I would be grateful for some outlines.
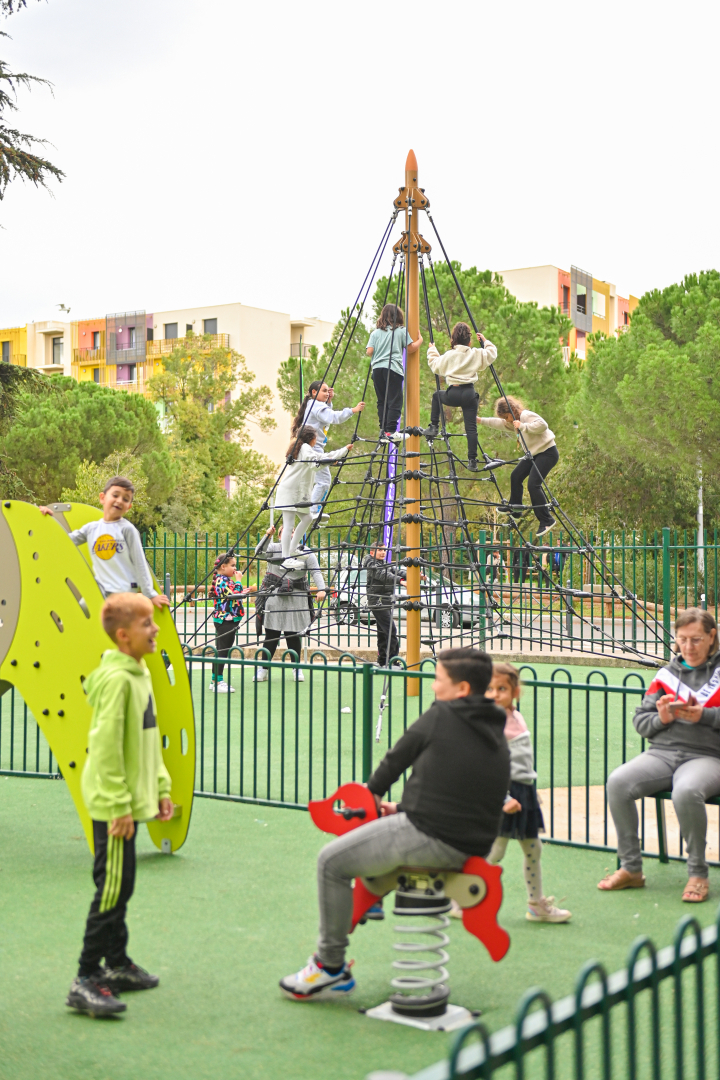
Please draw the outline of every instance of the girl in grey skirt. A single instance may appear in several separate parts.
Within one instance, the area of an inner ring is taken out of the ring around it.
[[[282,565],[282,546],[280,542],[270,542],[275,530],[272,526],[255,549],[255,554],[266,553],[271,559],[274,555],[278,561],[270,562],[258,596],[262,609],[263,624],[265,631],[263,646],[272,660],[282,635],[285,639],[287,648],[295,652],[299,661],[301,656],[301,637],[307,630],[312,620],[308,587],[308,572],[318,590],[316,596],[319,603],[325,599],[325,581],[314,553],[303,555],[300,550],[295,557],[302,566],[295,569],[284,569]],[[266,681],[269,676],[269,668],[258,667],[253,681]],[[304,681],[304,673],[298,669],[294,670],[294,680],[300,682]]]

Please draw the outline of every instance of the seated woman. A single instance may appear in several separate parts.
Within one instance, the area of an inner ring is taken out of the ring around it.
[[[602,891],[644,887],[645,883],[638,831],[638,815],[635,800],[672,788],[673,803],[687,849],[688,884],[681,898],[687,902],[702,902],[708,898],[708,868],[705,858],[707,822],[705,799],[720,794],[720,654],[715,619],[706,611],[691,608],[679,613],[675,623],[677,655],[656,674],[633,719],[636,731],[651,744],[648,750],[616,769],[607,780],[608,801],[617,832],[620,869],[605,877],[598,886]]]

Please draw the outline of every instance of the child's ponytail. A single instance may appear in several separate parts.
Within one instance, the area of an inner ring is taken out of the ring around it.
[[[315,380],[309,384],[308,390],[292,423],[291,435],[296,436],[298,432],[303,425],[306,407],[309,402],[315,400],[317,394],[321,389],[323,385],[323,380]]]
[[[210,597],[216,601],[218,600],[216,585],[220,567],[235,557],[233,552],[226,552],[215,559],[210,588]]]

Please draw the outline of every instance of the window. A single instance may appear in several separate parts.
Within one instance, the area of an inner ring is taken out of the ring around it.
[[[147,331],[147,341],[149,342],[153,341],[154,337],[154,332],[153,328],[148,328]]]
[[[623,313],[624,326],[629,324],[629,313],[626,309]],[[3,358],[4,360],[4,356],[3,354]]]
[[[606,310],[604,293],[593,290],[592,295],[592,312],[594,316],[604,319]]]
[[[586,286],[578,284],[577,289],[577,299],[576,304],[577,312],[583,314],[587,314],[587,297]]]
[[[213,318],[209,319],[203,319],[203,333],[208,334],[217,335],[217,318]]]
[[[52,342],[52,363],[58,365],[62,365],[63,361],[63,337],[53,337]]]
[[[100,369],[98,368],[94,368],[93,371],[93,378],[94,382],[99,384],[100,382]]]
[[[577,336],[576,350],[578,358],[582,360],[586,360],[586,336],[584,332],[578,331]]]
[[[165,339],[176,339],[178,336],[178,322],[173,322],[175,323],[164,324],[164,333]]]
[[[11,341],[2,341],[2,363],[9,363],[11,356]]]
[[[570,301],[570,287],[566,285],[562,285],[562,310],[565,314],[569,311]]]
[[[136,327],[128,327],[128,348],[135,348],[136,340]]]
[[[92,348],[97,349],[100,347],[101,335],[100,331],[93,331],[92,334]]]
[[[186,335],[190,335],[193,331],[193,325],[191,324],[187,324],[186,322]]]

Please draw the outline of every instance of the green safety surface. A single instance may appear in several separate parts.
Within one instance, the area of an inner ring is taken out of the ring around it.
[[[356,1011],[385,1000],[390,972],[393,917],[358,929],[350,944],[358,987],[352,998],[340,1003],[295,1004],[279,995],[278,978],[303,966],[314,947],[316,918],[314,856],[325,841],[304,812],[197,799],[188,843],[173,857],[158,853],[145,830],[140,831],[137,888],[129,908],[130,952],[136,961],[161,976],[160,988],[127,997],[128,1011],[121,1019],[100,1021],[72,1013],[63,1005],[79,952],[84,921],[92,892],[90,856],[72,802],[63,782],[0,777],[3,828],[0,843],[0,890],[4,931],[0,939],[0,1074],[4,1080],[230,1080],[319,1080],[361,1080],[373,1069],[397,1069],[411,1074],[445,1056],[450,1037],[371,1020]],[[580,966],[594,956],[611,971],[623,965],[632,939],[647,933],[659,947],[671,943],[677,920],[691,910],[705,926],[713,921],[720,893],[720,872],[711,869],[711,902],[693,908],[680,902],[685,865],[646,860],[647,890],[604,895],[596,889],[597,880],[615,863],[613,855],[552,846],[543,848],[544,889],[575,912],[570,925],[534,925],[526,922],[519,846],[511,843],[506,860],[505,901],[499,916],[513,942],[505,960],[493,965],[482,946],[453,919],[450,950],[451,1001],[484,1011],[483,1019],[493,1031],[511,1022],[518,999],[529,986],[542,985],[555,999],[571,992]]]

